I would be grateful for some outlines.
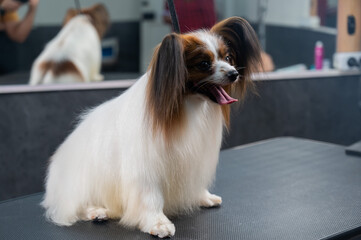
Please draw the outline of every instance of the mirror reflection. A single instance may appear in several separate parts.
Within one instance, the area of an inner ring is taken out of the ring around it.
[[[68,0],[64,1],[48,0],[0,0],[0,81],[0,85],[19,84],[29,84],[33,85],[80,82],[95,82],[111,80],[133,79],[138,77],[146,71],[154,48],[172,28],[169,9],[165,0],[126,0],[118,1],[104,0],[100,1],[90,0]],[[263,66],[260,71],[299,72],[321,68],[315,62],[315,47],[322,47],[323,57],[320,64],[323,71],[332,68],[332,57],[336,50],[337,0],[309,0],[305,1],[291,0],[181,0],[174,0],[182,33],[202,28],[210,28],[216,22],[231,16],[241,16],[248,20],[256,30],[264,51],[262,52]]]

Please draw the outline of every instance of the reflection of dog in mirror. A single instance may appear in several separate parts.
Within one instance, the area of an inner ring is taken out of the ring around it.
[[[70,225],[79,220],[121,219],[121,223],[127,226],[136,227],[143,231],[159,237],[173,236],[176,229],[167,216],[191,211],[201,207],[212,207],[221,205],[222,199],[208,191],[215,174],[222,139],[223,125],[229,126],[230,103],[238,101],[230,96],[244,97],[246,86],[251,86],[250,73],[258,68],[260,60],[260,48],[254,31],[245,19],[234,17],[220,22],[209,31],[202,30],[185,34],[168,34],[156,49],[148,72],[144,75],[129,89],[121,95],[91,110],[83,116],[79,124],[51,158],[46,181],[46,192],[42,204],[46,209],[46,216],[58,225]]]
[[[81,82],[100,81],[104,79],[100,73],[101,63],[101,40],[109,24],[109,18],[108,13],[104,5],[97,4],[89,8],[82,9],[80,14],[78,10],[72,9],[68,10],[64,20],[64,26],[57,36],[48,43],[43,51],[33,64],[29,83],[33,85],[41,84],[58,83]]]

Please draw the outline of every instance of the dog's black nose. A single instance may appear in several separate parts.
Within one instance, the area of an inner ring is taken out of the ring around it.
[[[233,82],[234,81],[236,80],[239,74],[238,73],[236,70],[232,70],[228,72],[227,75],[228,79]]]

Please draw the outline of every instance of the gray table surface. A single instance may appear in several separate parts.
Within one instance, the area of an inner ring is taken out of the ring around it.
[[[295,138],[277,138],[233,149],[222,151],[215,184],[213,192],[223,197],[223,203],[220,208],[208,209],[203,209],[188,216],[180,216],[172,220],[176,227],[176,234],[172,239],[275,239],[279,240],[284,239],[346,239],[361,233],[361,158],[346,155],[343,146],[336,145]],[[0,239],[132,239],[155,239],[137,230],[126,229],[113,220],[100,224],[88,222],[81,222],[69,227],[58,227],[46,221],[43,215],[44,211],[39,205],[42,195],[41,193],[0,203]]]

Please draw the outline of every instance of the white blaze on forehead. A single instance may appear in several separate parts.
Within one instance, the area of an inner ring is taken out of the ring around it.
[[[219,70],[223,70],[228,71],[235,70],[235,68],[228,63],[224,61],[216,61],[216,66],[218,71],[219,68]]]
[[[201,30],[194,33],[196,37],[197,37],[204,43],[208,50],[209,49],[214,55],[216,60],[218,58],[219,40],[219,38],[215,35],[210,33],[210,32],[202,30]]]

